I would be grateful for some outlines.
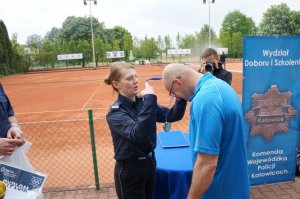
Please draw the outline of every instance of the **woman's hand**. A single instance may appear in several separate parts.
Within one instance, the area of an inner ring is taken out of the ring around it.
[[[146,81],[144,90],[141,91],[141,95],[145,95],[150,94],[156,95],[155,94],[154,88],[150,86],[148,82],[147,83]]]

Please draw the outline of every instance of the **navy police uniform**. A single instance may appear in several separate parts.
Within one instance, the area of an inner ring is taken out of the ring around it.
[[[10,116],[14,116],[14,112],[9,100],[5,93],[3,88],[0,82],[0,136],[1,138],[5,138],[7,137],[7,133],[8,131],[11,127],[10,123],[8,119]]]
[[[166,122],[166,114],[168,117],[167,122],[177,121],[183,118],[186,107],[186,100],[177,100],[174,106],[170,109],[168,114],[165,113],[169,110],[168,109],[157,104],[157,97],[152,94],[148,94],[141,97],[136,97],[136,101],[134,102],[119,93],[118,98],[111,107],[106,117],[111,133],[113,141],[115,158],[116,162],[114,175],[117,195],[121,199],[152,199],[156,175],[156,162],[154,152],[156,145],[156,122]]]

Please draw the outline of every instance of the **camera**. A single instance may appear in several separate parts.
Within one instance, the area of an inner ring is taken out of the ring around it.
[[[219,61],[218,66],[216,65],[214,61],[207,61],[206,63],[205,61],[205,66],[204,66],[206,71],[210,71],[218,69],[222,67],[222,63],[220,62]]]

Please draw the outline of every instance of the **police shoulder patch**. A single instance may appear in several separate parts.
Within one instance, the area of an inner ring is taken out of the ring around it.
[[[118,110],[119,108],[119,104],[113,104],[111,107],[112,110]]]

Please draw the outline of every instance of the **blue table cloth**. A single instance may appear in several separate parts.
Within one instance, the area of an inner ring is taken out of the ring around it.
[[[191,183],[192,175],[192,158],[191,147],[166,148],[162,148],[160,143],[158,140],[155,152],[157,163],[157,177],[155,191],[154,195],[154,199],[183,199],[187,197],[188,191]],[[188,138],[188,134],[184,134]]]

